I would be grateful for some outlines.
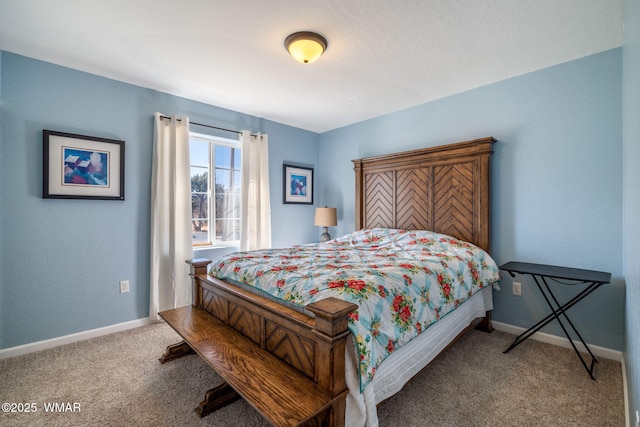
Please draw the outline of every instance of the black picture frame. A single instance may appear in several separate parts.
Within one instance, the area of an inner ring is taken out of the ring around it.
[[[48,199],[82,199],[105,200],[124,200],[125,176],[125,141],[54,131],[44,129],[43,134],[43,180],[42,197]]]
[[[314,180],[313,176],[314,170],[313,168],[288,164],[283,164],[283,204],[313,204]]]

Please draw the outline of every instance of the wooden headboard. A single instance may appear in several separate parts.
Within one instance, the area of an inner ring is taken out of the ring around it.
[[[494,137],[485,138],[393,154],[353,160],[356,177],[356,230],[376,227],[429,230],[449,235],[472,243],[487,251],[490,247],[490,161]]]

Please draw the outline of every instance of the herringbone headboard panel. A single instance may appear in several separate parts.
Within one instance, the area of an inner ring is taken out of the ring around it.
[[[361,159],[353,160],[356,177],[356,230],[377,227],[430,230],[468,241],[488,251],[490,247],[490,161],[494,137],[489,137],[453,144]]]

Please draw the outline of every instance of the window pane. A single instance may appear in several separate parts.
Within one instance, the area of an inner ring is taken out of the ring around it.
[[[216,205],[215,216],[216,219],[225,219],[229,217],[229,210],[230,206],[228,198],[228,193],[216,193],[215,201]]]
[[[233,232],[234,240],[240,240],[240,220],[238,219],[234,220],[233,221],[233,226],[234,234]]]
[[[239,240],[239,228],[236,227],[236,221],[224,219],[217,219],[216,222],[216,239],[220,241],[230,241]]]
[[[209,142],[205,141],[195,140],[190,140],[190,161],[191,165],[208,167],[209,163]]]
[[[240,195],[241,193],[241,170],[237,170],[233,172],[233,186],[231,190],[234,194]]]
[[[191,192],[197,192],[208,193],[208,168],[196,167],[191,167]]]
[[[239,149],[235,149],[234,147],[233,152],[234,156],[234,160],[233,167],[238,170],[242,169],[241,168],[241,160],[242,162],[241,155],[241,150]]]
[[[191,198],[192,200],[192,220],[201,219],[206,219],[209,217],[208,212],[208,198],[206,194],[192,194]]]
[[[192,239],[194,245],[201,245],[210,244],[208,233],[208,220],[193,220],[192,223]]]
[[[231,174],[229,170],[220,169],[216,168],[215,173],[215,178],[216,192],[226,192],[230,190],[231,186]]]
[[[215,146],[215,167],[231,168],[231,154],[233,149],[229,147],[221,146]]]
[[[234,195],[234,199],[233,218],[238,219],[241,217],[241,197],[238,195]]]

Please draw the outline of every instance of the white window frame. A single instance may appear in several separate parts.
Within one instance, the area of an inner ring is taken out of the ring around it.
[[[223,146],[237,149],[242,157],[241,143],[239,140],[210,135],[191,131],[189,141],[194,140],[205,142],[209,144],[208,165],[208,189],[207,194],[209,218],[208,235],[208,242],[201,244],[192,243],[194,250],[214,248],[235,247],[240,246],[240,240],[229,240],[225,241],[216,239],[215,232],[216,229],[215,204],[216,203],[214,194],[215,188],[215,146]],[[239,194],[240,202],[240,211],[242,208],[241,197]],[[194,166],[190,160],[190,168]],[[238,219],[240,219],[241,211],[239,213]],[[242,158],[239,163],[242,164]]]

